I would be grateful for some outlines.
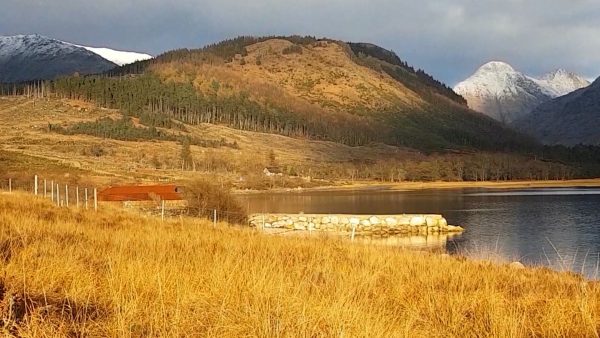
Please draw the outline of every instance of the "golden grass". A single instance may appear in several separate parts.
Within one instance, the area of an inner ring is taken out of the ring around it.
[[[540,269],[515,270],[507,266],[395,249],[352,244],[341,240],[273,237],[248,229],[233,228],[221,223],[215,229],[207,221],[187,219],[170,221],[162,224],[160,220],[108,209],[96,213],[55,208],[47,201],[20,194],[0,194],[0,255],[3,288],[0,308],[4,332],[29,337],[60,336],[107,336],[310,337],[478,337],[485,336],[508,337],[543,336],[594,337],[598,335],[600,295],[599,287],[577,276]]]

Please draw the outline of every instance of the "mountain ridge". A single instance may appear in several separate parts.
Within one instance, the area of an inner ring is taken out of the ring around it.
[[[542,104],[525,117],[516,121],[513,126],[518,129],[534,136],[544,144],[574,146],[579,144],[590,145],[600,145],[600,111],[600,77],[589,86],[575,91]]]
[[[101,73],[117,66],[117,65],[84,48],[71,45],[58,40],[35,34],[32,35],[0,36],[0,82],[11,83],[27,81],[52,79],[57,77],[76,73],[83,74]]]
[[[141,53],[122,51],[105,48],[87,47],[36,34],[27,35],[0,36],[0,82],[7,82],[11,83],[38,80],[46,80],[77,73],[85,75],[105,72],[118,66],[152,58],[151,55]]]

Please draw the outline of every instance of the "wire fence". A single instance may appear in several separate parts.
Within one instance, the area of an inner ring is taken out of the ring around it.
[[[14,178],[3,178],[0,182],[0,190],[6,192],[10,193],[19,191],[50,199],[57,207],[72,207],[98,210],[98,206],[97,187],[72,185],[53,179],[46,179],[36,175],[32,179]]]

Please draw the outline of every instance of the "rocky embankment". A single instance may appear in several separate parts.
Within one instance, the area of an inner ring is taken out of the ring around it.
[[[322,231],[343,232],[353,232],[357,234],[426,234],[460,232],[464,230],[462,227],[449,225],[444,217],[440,215],[410,215],[406,214],[398,215],[347,215],[343,214],[335,215],[313,214],[252,214],[249,219],[251,225],[260,228],[278,228],[294,230]]]

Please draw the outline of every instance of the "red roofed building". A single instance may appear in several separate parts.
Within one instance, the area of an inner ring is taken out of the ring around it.
[[[115,202],[142,201],[178,201],[183,199],[182,192],[183,192],[182,188],[175,185],[142,185],[138,186],[124,186],[110,187],[103,190],[98,193],[98,201]]]

